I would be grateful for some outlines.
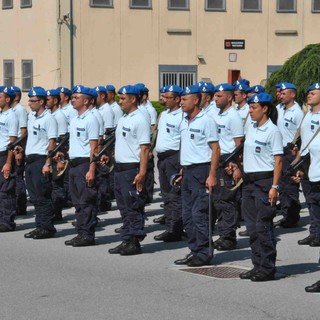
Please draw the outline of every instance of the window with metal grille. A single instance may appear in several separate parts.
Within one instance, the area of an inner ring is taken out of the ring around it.
[[[12,9],[13,7],[13,0],[2,0],[2,9]]]
[[[93,7],[103,7],[112,8],[113,6],[113,0],[90,0],[90,6]]]
[[[297,4],[296,0],[277,0],[277,12],[282,13],[296,13],[297,11]]]
[[[261,12],[262,10],[262,5],[261,0],[241,0],[241,11],[244,12]]]
[[[171,10],[189,10],[189,0],[168,0],[168,9]]]
[[[4,86],[13,86],[14,84],[14,60],[3,60],[3,70]]]
[[[135,9],[151,9],[152,7],[152,0],[130,0],[130,8]]]
[[[21,0],[20,5],[21,8],[28,8],[32,7],[32,0]]]
[[[183,88],[187,86],[195,84],[197,81],[197,66],[188,66],[166,65],[160,65],[159,68],[159,82],[160,88],[170,84],[174,84],[178,85]]]
[[[226,11],[226,0],[205,0],[205,10],[208,11]]]
[[[314,13],[320,13],[320,0],[312,0],[312,10],[310,10]]]
[[[28,91],[32,88],[33,84],[33,60],[22,60],[22,90],[24,91]]]

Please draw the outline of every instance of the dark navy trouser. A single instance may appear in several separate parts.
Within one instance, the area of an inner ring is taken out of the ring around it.
[[[85,178],[86,175],[89,170],[89,165],[90,165],[89,161],[71,167],[69,171],[69,191],[71,196],[72,202],[75,208],[76,224],[77,234],[89,240],[93,240],[95,235],[95,227],[97,223],[96,219],[97,211],[97,191],[95,183],[90,188],[88,185]]]
[[[52,187],[51,180],[51,176],[45,177],[42,173],[42,169],[46,161],[46,156],[44,156],[30,163],[27,162],[25,172],[26,184],[27,188],[31,201],[34,205],[36,216],[35,218],[36,228],[52,231],[57,230],[54,228],[53,221],[54,217],[52,200],[51,197]]]
[[[280,202],[281,212],[284,218],[290,223],[297,223],[300,219],[300,213],[301,207],[299,199],[299,184],[293,182],[290,176],[282,176],[280,180],[280,184],[279,197]],[[291,162],[295,159],[295,156],[291,154],[291,151],[286,150],[283,157],[282,172],[286,172],[289,167]]]
[[[223,167],[218,168],[216,173],[217,181],[217,185],[214,189],[213,194],[213,200],[215,212],[218,221],[217,226],[219,236],[224,239],[228,239],[234,241],[236,240],[236,231],[238,224],[238,220],[239,212],[238,208],[239,204],[240,190],[238,189],[231,191],[230,188],[232,188],[234,183],[233,177],[226,174],[226,173]]]
[[[209,196],[205,184],[207,178],[209,174],[210,164],[203,164],[197,165],[183,167],[182,192],[182,213],[183,223],[188,239],[188,246],[193,255],[197,255],[201,259],[206,262],[209,258]]]
[[[179,171],[179,152],[174,154],[163,159],[159,159],[157,164],[159,173],[159,179],[162,197],[164,202],[164,208],[167,231],[175,234],[180,235],[183,233],[182,216],[182,202],[181,195],[179,191],[174,189],[170,184],[170,179],[173,174],[177,174]]]
[[[310,199],[311,203],[310,216],[310,234],[317,236],[315,237],[320,237],[320,182],[314,183],[311,182]]]
[[[122,241],[128,241],[132,237],[138,237],[141,241],[146,235],[144,229],[145,219],[145,215],[144,211],[145,201],[143,195],[144,190],[142,194],[138,194],[135,186],[133,183],[134,179],[138,172],[137,168],[132,169],[114,172],[114,189],[117,205],[121,215],[123,224],[122,231],[120,236]]]
[[[15,175],[10,175],[9,179],[5,179],[2,172],[0,172],[0,224],[4,225],[11,230],[14,230],[16,225],[14,221],[16,214],[15,186],[16,182]],[[7,155],[5,155],[0,157],[0,168],[2,169],[3,165],[5,164],[7,159]]]
[[[242,192],[242,209],[245,221],[246,227],[250,237],[251,258],[254,268],[258,271],[269,273],[275,272],[276,252],[276,243],[273,234],[273,228],[272,226],[275,213],[275,207],[270,207],[269,200],[269,193],[272,183],[272,178],[268,178],[244,184]]]
[[[24,176],[25,170],[25,164],[23,163],[20,165],[16,165],[15,167],[16,181],[16,187],[15,191],[16,193],[17,215],[21,214],[22,215],[26,214],[27,208],[27,201],[26,188]]]

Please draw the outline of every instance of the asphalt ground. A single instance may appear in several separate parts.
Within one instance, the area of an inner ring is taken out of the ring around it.
[[[319,248],[298,245],[296,241],[308,235],[308,214],[306,209],[302,209],[302,217],[299,227],[292,229],[276,229],[275,234],[278,240],[277,271],[277,280],[260,283],[237,279],[220,279],[183,271],[172,262],[188,253],[185,241],[173,243],[156,242],[153,237],[164,230],[164,226],[153,223],[153,219],[161,214],[159,191],[156,185],[154,202],[146,208],[147,218],[146,225],[147,237],[142,243],[143,254],[129,257],[108,254],[108,249],[119,244],[119,237],[113,230],[121,225],[120,215],[114,203],[110,212],[99,215],[101,220],[96,231],[96,246],[79,248],[68,247],[64,245],[64,241],[75,236],[75,230],[71,223],[74,219],[74,208],[63,210],[65,223],[56,225],[58,231],[55,238],[43,240],[25,239],[23,235],[34,228],[34,214],[32,205],[28,207],[28,215],[17,217],[17,231],[0,234],[1,272],[0,277],[0,320],[19,319],[127,319],[131,320],[154,319],[224,319],[319,319],[320,295],[305,293],[304,288],[320,279],[319,266]],[[221,252],[214,251],[213,266],[238,267],[247,270],[251,268],[250,251],[247,237],[239,237],[237,250]]]

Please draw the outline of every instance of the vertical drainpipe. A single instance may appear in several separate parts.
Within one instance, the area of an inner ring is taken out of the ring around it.
[[[71,89],[73,88],[74,84],[74,51],[73,32],[73,0],[70,0],[70,85]]]

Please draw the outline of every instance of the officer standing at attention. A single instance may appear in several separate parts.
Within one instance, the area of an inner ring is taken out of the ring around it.
[[[54,216],[53,206],[51,196],[52,187],[51,180],[51,163],[52,159],[48,157],[48,152],[54,149],[56,143],[57,133],[57,123],[50,111],[45,108],[47,99],[47,92],[41,87],[34,87],[28,92],[29,100],[29,105],[32,112],[29,113],[28,128],[28,136],[26,148],[26,166],[25,175],[27,188],[31,201],[34,205],[36,217],[35,216],[36,229],[29,232],[24,235],[25,238],[42,239],[54,237],[56,230],[53,224]]]
[[[62,212],[63,206],[65,202],[66,198],[66,194],[64,186],[64,175],[58,177],[58,168],[57,170],[58,163],[54,162],[52,164],[52,199],[55,217],[54,220],[55,222],[59,222],[63,221]],[[58,130],[58,139],[61,139],[68,131],[68,122],[66,117],[59,107],[60,99],[60,91],[56,89],[52,89],[47,91],[47,100],[46,109],[50,110],[57,122]]]
[[[201,101],[200,106],[203,111],[207,114],[214,118],[216,117],[220,110],[217,107],[215,102],[213,98],[215,89],[214,85],[211,83],[199,83],[201,92]]]
[[[144,189],[144,183],[146,176],[150,145],[150,137],[151,133],[150,124],[138,108],[140,91],[136,86],[129,85],[119,88],[119,103],[124,113],[123,117],[119,120],[116,131],[115,156],[114,181],[116,202],[121,214],[123,224],[121,230],[121,236],[122,243],[116,247],[108,250],[110,254],[130,255],[141,254],[141,249],[140,242],[145,238],[146,234],[144,230],[145,217],[144,210],[144,201],[143,197]]]
[[[291,177],[293,181],[299,184],[301,182],[302,189],[308,206],[310,218],[309,221],[310,225],[309,230],[309,235],[305,238],[297,241],[299,245],[308,245],[312,247],[316,247],[320,246],[320,217],[319,194],[316,187],[309,181],[308,172],[308,165],[307,163],[295,174],[297,175]],[[315,83],[307,88],[307,103],[311,108],[304,118],[301,125],[301,140],[300,157],[305,157],[308,153],[308,144],[317,138],[320,134],[318,131],[320,126],[320,83]],[[314,182],[318,181],[314,171],[311,172]],[[315,160],[313,160],[313,166],[316,170]]]
[[[65,87],[59,87],[61,88],[57,88],[57,90],[60,90],[60,101],[61,111],[63,112],[67,119],[68,123],[68,131],[69,133],[70,124],[71,120],[75,117],[77,116],[77,112],[73,107],[70,101],[71,100],[72,92],[71,90]]]
[[[96,91],[98,95],[96,99],[97,99],[97,108],[99,111],[103,119],[104,125],[104,130],[106,133],[108,129],[110,129],[114,128],[114,120],[115,116],[113,111],[111,107],[107,102],[107,94],[106,87],[104,86],[96,86]]]
[[[300,106],[295,100],[296,96],[296,87],[293,83],[282,82],[280,88],[280,93],[281,105],[277,105],[278,117],[277,125],[282,135],[284,152],[283,161],[283,172],[287,172],[286,171],[296,156],[296,151],[292,148],[291,144],[293,141],[296,133],[304,116],[303,111]],[[276,226],[280,226],[284,228],[289,228],[296,227],[300,219],[300,211],[301,207],[299,199],[299,184],[294,183],[289,176],[282,176],[280,183],[280,197],[279,197],[281,209],[281,213],[283,214],[283,218],[274,224]]]
[[[19,126],[18,125],[18,120],[15,114],[10,107],[11,104],[16,94],[10,87],[1,87],[0,92],[0,165],[1,170],[0,177],[0,232],[14,231],[16,225],[14,221],[16,214],[15,183],[15,176],[11,174],[14,172],[14,155],[12,150],[7,150],[7,146],[11,143],[15,141],[18,135]]]
[[[272,104],[272,96],[265,93],[260,93],[249,98],[248,102],[250,105],[250,113],[252,120],[256,122],[248,128],[244,145],[243,169],[244,173],[244,183],[242,195],[242,211],[244,216],[246,227],[250,237],[251,257],[253,269],[247,272],[240,274],[240,279],[249,279],[252,281],[264,281],[273,280],[276,270],[275,264],[276,260],[276,244],[273,234],[272,223],[275,213],[275,207],[278,195],[279,185],[282,167],[282,157],[283,151],[281,134],[276,125],[277,121],[277,113]],[[233,169],[238,171],[237,165]]]
[[[236,248],[236,233],[238,218],[238,203],[240,195],[239,188],[232,191],[228,191],[235,186],[235,176],[229,170],[225,161],[242,141],[244,136],[244,132],[242,120],[238,113],[232,106],[234,87],[226,82],[215,87],[215,98],[216,104],[220,111],[215,118],[218,127],[219,143],[221,149],[220,162],[217,172],[217,178],[218,184],[214,192],[214,206],[218,219],[217,226],[219,237],[214,243],[214,247],[218,250],[232,250]]]
[[[193,85],[185,88],[182,93],[181,103],[182,111],[187,114],[180,127],[181,137],[180,163],[182,167],[182,215],[184,228],[188,238],[188,245],[190,252],[185,258],[176,260],[174,264],[181,265],[186,264],[187,266],[196,267],[210,264],[211,258],[209,250],[209,241],[211,241],[211,235],[209,235],[209,196],[207,190],[212,191],[216,184],[216,171],[218,164],[220,153],[218,138],[217,126],[214,120],[206,115],[200,108],[201,96],[201,88],[197,85]]]
[[[113,122],[115,127],[116,127],[119,120],[122,117],[123,113],[120,106],[119,105],[115,100],[115,95],[116,95],[115,91],[115,87],[112,85],[106,85],[106,92],[107,96],[106,97],[106,101],[111,108],[114,114],[114,120]]]
[[[99,122],[88,108],[91,102],[92,89],[79,85],[73,88],[72,102],[74,109],[78,111],[78,116],[71,120],[70,129],[70,146],[69,153],[70,161],[69,182],[69,189],[71,196],[72,202],[75,208],[76,226],[77,236],[69,240],[65,241],[65,245],[76,247],[90,246],[95,245],[95,232],[97,209],[97,191],[95,183],[95,162],[92,161],[95,151],[98,145],[99,129]]]
[[[311,210],[313,214],[313,220],[314,218],[313,227],[318,237],[320,233],[320,147],[320,134],[318,133],[311,142],[308,147],[310,155],[310,165],[308,173],[309,178],[311,186]],[[311,101],[311,106],[317,107],[315,112],[319,113],[320,101],[320,83],[316,83],[308,88],[309,95],[308,96],[308,105]],[[320,293],[320,281],[318,281],[312,285],[305,288],[306,292],[316,293]],[[309,96],[313,96],[312,98]],[[319,242],[319,238],[317,239]]]
[[[166,110],[162,112],[158,125],[158,131],[155,149],[157,153],[158,161],[159,179],[162,197],[164,202],[165,219],[166,227],[166,231],[154,237],[154,239],[158,241],[171,242],[180,241],[183,233],[181,196],[180,190],[173,188],[170,184],[171,177],[175,174],[179,173],[180,169],[180,151],[180,127],[182,120],[182,110],[180,107],[181,94],[182,90],[178,85],[168,85],[165,90]]]
[[[25,168],[24,155],[23,151],[19,153],[15,153],[15,162],[16,184],[16,193],[17,211],[17,215],[26,215],[27,207],[27,202],[26,189],[24,177]],[[27,132],[27,124],[28,114],[25,108],[20,104],[21,96],[21,89],[15,85],[10,88],[15,92],[16,95],[11,105],[11,110],[15,113],[18,120],[19,126],[19,130],[18,137],[24,136]]]

